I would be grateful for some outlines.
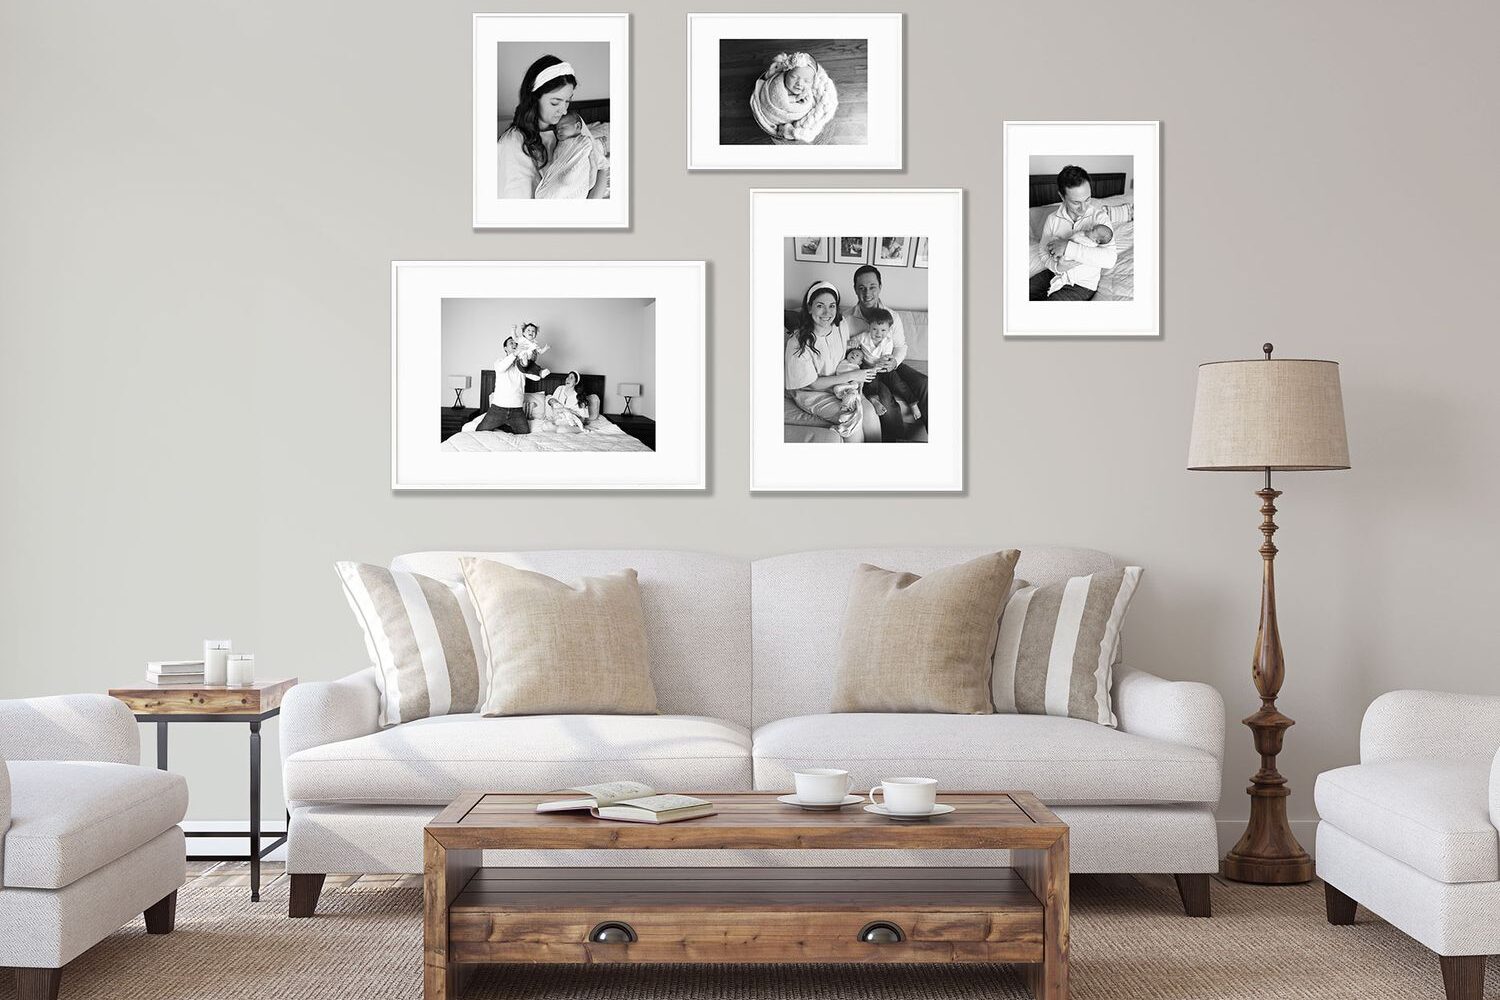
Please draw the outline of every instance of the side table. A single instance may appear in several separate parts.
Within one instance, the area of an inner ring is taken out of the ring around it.
[[[155,723],[157,727],[157,767],[165,771],[168,766],[168,728],[171,723],[199,722],[248,724],[250,737],[250,805],[249,850],[247,855],[189,855],[190,860],[250,861],[251,902],[259,902],[260,864],[263,857],[287,841],[286,833],[262,848],[261,841],[261,723],[278,716],[284,695],[297,683],[296,678],[258,681],[251,685],[233,687],[201,684],[162,685],[146,684],[139,687],[109,689],[108,695],[124,702],[138,721]],[[242,831],[190,831],[187,837],[245,837]]]

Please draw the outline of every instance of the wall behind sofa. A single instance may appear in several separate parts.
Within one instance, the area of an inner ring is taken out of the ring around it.
[[[1269,339],[1281,354],[1341,360],[1354,466],[1351,472],[1281,476],[1280,598],[1289,676],[1281,705],[1298,722],[1286,742],[1294,818],[1310,820],[1315,772],[1356,759],[1360,712],[1378,692],[1410,685],[1500,694],[1500,655],[1487,627],[1500,603],[1500,399],[1493,285],[1500,247],[1475,235],[1500,228],[1486,170],[1500,159],[1492,105],[1500,77],[1491,49],[1500,14],[1487,2],[1186,4],[1164,1],[1046,5],[862,0],[833,8],[906,10],[906,165],[899,174],[685,172],[685,12],[740,3],[576,4],[577,9],[633,8],[634,207],[632,232],[473,232],[470,227],[470,3],[62,4],[17,0],[0,8],[0,470],[0,696],[94,690],[139,677],[147,658],[191,656],[204,636],[230,635],[270,673],[329,679],[362,666],[366,655],[329,565],[438,547],[667,546],[746,554],[873,543],[1066,542],[1098,547],[1148,567],[1127,631],[1131,661],[1167,675],[1217,684],[1237,721],[1256,707],[1249,675],[1260,572],[1256,477],[1183,471],[1197,363],[1252,355]],[[389,260],[654,258],[710,260],[710,491],[695,495],[393,495],[389,488]],[[967,190],[967,492],[957,496],[749,496],[748,187],[960,186]],[[1164,337],[1155,341],[1001,339],[1001,122],[1005,119],[1162,119]],[[174,734],[174,760],[191,781],[194,818],[244,816],[244,733],[198,726]],[[1069,68],[1050,40],[1076,24],[1094,25],[1118,56],[1105,77]],[[1244,780],[1256,766],[1245,730],[1231,726],[1222,819],[1245,817]]]

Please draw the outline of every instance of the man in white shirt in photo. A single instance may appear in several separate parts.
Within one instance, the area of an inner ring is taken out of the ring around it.
[[[1119,253],[1114,246],[1092,247],[1069,241],[1076,232],[1086,232],[1099,225],[1113,227],[1110,208],[1092,199],[1091,178],[1084,168],[1069,164],[1058,174],[1057,183],[1062,202],[1044,221],[1039,241],[1046,269],[1030,277],[1028,298],[1033,301],[1089,301],[1096,295],[1102,270],[1114,267]],[[1053,277],[1082,265],[1086,269],[1055,291],[1049,291]]]
[[[900,316],[890,309],[892,317],[890,335],[892,342],[892,354],[875,366],[878,383],[888,374],[901,384],[894,391],[889,384],[882,384],[881,397],[889,412],[881,417],[882,441],[903,440],[909,436],[895,402],[897,395],[916,403],[921,414],[917,421],[925,431],[928,421],[928,376],[907,364],[908,345]],[[885,308],[881,301],[882,277],[878,267],[866,264],[855,269],[853,281],[856,301],[845,313],[845,335],[851,339],[869,328],[866,313]]]

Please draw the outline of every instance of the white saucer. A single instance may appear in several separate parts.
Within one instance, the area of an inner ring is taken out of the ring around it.
[[[849,805],[864,801],[864,796],[850,794],[845,796],[841,802],[833,803],[813,803],[801,801],[794,793],[780,796],[779,795],[777,801],[811,811],[835,811]]]
[[[901,821],[918,821],[948,814],[956,810],[955,806],[940,803],[936,803],[930,813],[897,813],[889,811],[884,805],[868,804],[863,807],[865,811],[891,819]]]

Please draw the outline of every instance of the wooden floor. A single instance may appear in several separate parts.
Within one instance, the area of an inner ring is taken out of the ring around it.
[[[824,128],[814,144],[823,145],[864,145],[868,140],[868,72],[866,40],[794,39],[720,39],[720,144],[773,144],[773,139],[760,128],[751,113],[749,103],[755,81],[778,53],[806,51],[824,68],[836,87],[839,105],[834,117]]]

